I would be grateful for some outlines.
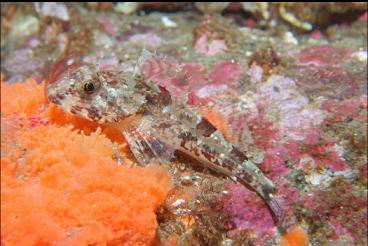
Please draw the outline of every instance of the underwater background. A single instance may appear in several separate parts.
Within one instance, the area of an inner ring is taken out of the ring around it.
[[[367,3],[227,3],[128,3],[1,3],[1,245],[263,245],[367,245]],[[171,95],[196,108],[232,143],[240,148],[277,186],[275,196],[293,225],[288,232],[280,232],[266,204],[251,190],[209,170],[191,165],[184,160],[177,160],[169,165],[155,162],[143,167],[136,163],[122,134],[115,126],[89,121],[66,112],[48,100],[45,89],[51,79],[66,71],[69,67],[60,61],[76,57],[99,67],[133,71],[141,56],[143,49],[166,58],[162,64],[150,63],[141,72],[154,82],[168,90]]]

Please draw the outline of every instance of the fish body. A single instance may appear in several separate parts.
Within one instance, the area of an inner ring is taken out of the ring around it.
[[[247,159],[246,155],[235,146],[225,139],[222,133],[218,130],[194,108],[171,96],[165,88],[154,83],[140,73],[139,69],[130,73],[121,71],[103,70],[92,64],[80,62],[75,65],[73,60],[67,63],[64,73],[59,72],[47,86],[47,97],[54,103],[59,105],[68,112],[96,122],[112,124],[120,128],[127,141],[134,156],[140,164],[145,164],[155,158],[168,163],[179,156],[183,156],[232,179],[254,190],[267,204],[271,210],[277,222],[283,221],[283,212],[273,196],[275,186],[254,163]],[[150,56],[144,59],[141,64],[154,62],[159,64],[159,58]]]

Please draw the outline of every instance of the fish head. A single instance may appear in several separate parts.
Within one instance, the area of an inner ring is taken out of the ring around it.
[[[141,91],[137,87],[137,83],[129,76],[120,71],[108,70],[101,70],[95,64],[76,62],[74,65],[72,61],[70,64],[65,66],[64,70],[51,77],[47,84],[46,95],[51,102],[57,104],[66,112],[80,116],[86,119],[100,123],[109,123],[116,122],[140,111],[142,106],[145,102],[145,98]]]

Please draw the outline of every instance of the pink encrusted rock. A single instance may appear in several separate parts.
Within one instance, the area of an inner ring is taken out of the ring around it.
[[[343,68],[328,66],[319,67],[313,66],[299,66],[294,73],[295,82],[300,90],[308,91],[308,96],[315,98],[322,97],[322,98],[342,100],[356,97],[363,94],[362,81],[366,81],[366,73],[364,72],[356,71]],[[351,56],[345,59],[338,62],[348,62],[352,60]]]
[[[252,64],[247,72],[247,73],[250,77],[251,82],[254,83],[261,82],[263,75],[264,72],[263,71],[262,67],[258,66],[256,63],[252,63]]]
[[[106,17],[102,16],[97,19],[100,24],[101,24],[103,28],[106,33],[112,36],[114,36],[116,35],[118,31],[118,27],[110,20]]]
[[[35,4],[34,2],[35,10],[42,16],[48,16],[60,19],[64,21],[69,21],[70,17],[68,12],[67,5],[66,5],[62,3],[51,2],[45,3],[40,3],[36,2]]]
[[[248,28],[254,28],[257,24],[256,20],[252,18],[248,18],[244,20],[244,26],[246,26]]]
[[[280,138],[280,132],[274,124],[269,120],[268,120],[264,111],[264,106],[262,105],[258,105],[259,115],[259,117],[249,123],[249,127],[252,132],[253,138],[254,138],[254,142],[259,148],[263,150],[267,150],[267,148],[272,147],[273,143],[279,140]]]
[[[231,184],[228,189],[229,193],[225,201],[224,205],[225,209],[229,212],[232,217],[232,221],[236,226],[236,230],[228,232],[231,234],[235,234],[240,231],[249,230],[256,234],[257,239],[261,242],[262,241],[266,241],[265,238],[272,239],[276,234],[274,221],[266,205],[255,193],[248,190],[241,185],[237,184]]]
[[[119,59],[115,56],[111,57],[108,57],[101,60],[99,64],[99,68],[102,70],[109,69],[107,68],[112,68],[117,66],[119,62]]]
[[[237,2],[230,2],[228,6],[228,9],[234,11],[241,11],[242,9],[241,3]]]
[[[105,56],[106,54],[102,52],[100,53],[95,55],[87,56],[84,57],[83,60],[85,62],[96,64],[96,65],[99,69],[103,70],[111,68],[116,69],[117,65],[118,65],[119,61],[118,57],[114,56]]]
[[[301,154],[299,150],[300,143],[296,141],[292,141],[275,145],[275,141],[270,141],[270,147],[267,147],[265,157],[261,165],[260,165],[263,171],[268,174],[267,176],[273,181],[279,185],[287,183],[285,177],[290,173],[291,169],[287,167],[286,163],[290,160],[298,160],[301,158]]]
[[[154,82],[167,89],[172,95],[181,99],[185,99],[189,87],[191,82],[194,82],[191,77],[191,72],[195,72],[196,78],[200,78],[202,69],[200,65],[191,64],[183,65],[182,66],[175,60],[167,57],[159,56],[152,56],[144,60],[141,66],[141,71],[145,78]]]
[[[15,82],[24,81],[30,77],[36,78],[38,82],[41,82],[43,77],[42,70],[45,66],[45,60],[36,57],[32,49],[21,49],[13,52],[2,64],[2,69],[4,69],[9,76],[7,80],[9,82]]]
[[[328,118],[328,122],[336,123],[338,122],[342,122],[348,120],[352,120],[358,117],[360,112],[367,108],[367,95],[364,95],[357,99],[348,99],[343,101],[333,100],[328,100],[324,102],[323,101],[322,108],[325,110],[330,114]]]
[[[340,152],[340,150],[336,142],[332,146],[332,143],[325,146],[324,152],[325,158],[319,158],[317,161],[318,164],[322,166],[323,165],[327,166],[331,171],[336,172],[350,170],[350,167],[346,161],[343,156],[343,152]]]
[[[148,79],[166,88],[172,95],[182,99],[187,99],[189,104],[197,104],[211,101],[216,94],[228,92],[233,93],[237,86],[240,78],[243,74],[243,70],[240,64],[232,61],[221,61],[212,68],[212,73],[209,74],[203,66],[197,63],[179,64],[175,59],[164,57],[153,56],[143,61],[141,70],[143,75]]]
[[[200,64],[194,63],[189,63],[187,64],[182,64],[181,67],[182,72],[184,73],[187,80],[187,84],[189,85],[190,90],[193,90],[208,82],[208,77],[206,69]]]
[[[366,11],[359,19],[359,21],[368,22],[368,11]]]
[[[304,140],[307,136],[314,135],[312,131],[314,130],[316,126],[320,125],[323,121],[324,117],[324,113],[322,110],[314,109],[303,109],[298,112],[296,108],[295,111],[291,111],[282,115],[283,118],[279,121],[279,126],[280,128],[288,139],[300,140]]]
[[[243,70],[240,64],[235,62],[229,61],[223,61],[214,66],[213,71],[209,76],[211,83],[216,84],[224,84],[233,85],[238,83],[240,78],[243,73]]]
[[[230,219],[235,226],[236,229],[228,231],[228,236],[233,236],[245,231],[247,231],[251,233],[255,239],[258,245],[264,245],[264,242],[272,239],[277,236],[277,231],[275,222],[271,214],[269,209],[262,199],[255,193],[247,189],[243,186],[239,184],[230,184],[228,187],[228,193],[224,201],[224,208],[230,214]],[[290,186],[290,184],[286,184],[278,189],[279,194],[276,199],[281,207],[283,208],[285,219],[290,221],[286,222],[293,224],[294,222],[292,219],[293,214],[292,209],[293,204],[300,199],[300,194],[298,190]]]
[[[308,132],[309,133],[305,134],[305,139],[304,137],[303,143],[311,145],[317,144],[320,139],[322,132],[322,130],[320,128],[316,127],[311,127]]]
[[[337,48],[327,45],[322,46],[316,46],[302,50],[297,57],[297,65],[302,66],[307,66],[311,65],[316,66],[323,66],[327,65],[338,66],[344,58],[348,58],[352,51],[347,48]]]
[[[286,215],[291,214],[293,214],[293,204],[301,200],[301,194],[299,190],[295,187],[291,186],[293,185],[285,179],[285,182],[279,186],[277,193],[278,200],[280,204],[285,212]]]
[[[205,76],[206,80],[201,80],[201,82],[191,83],[189,98],[189,104],[197,104],[205,102],[210,102],[214,97],[220,93],[224,94],[225,92],[234,93],[234,89],[236,89],[240,78],[244,72],[240,64],[235,62],[229,61],[221,61],[212,68],[212,73]],[[202,79],[205,77],[201,77]]]
[[[276,150],[271,149],[267,151],[269,151],[274,153],[269,153],[266,155],[262,164],[262,170],[270,174],[268,176],[272,181],[277,182],[281,182],[281,180],[285,178],[284,177],[288,175],[291,170],[287,168],[285,162],[285,158],[281,157],[277,155],[277,152],[275,153]]]
[[[323,35],[321,31],[316,29],[317,30],[312,31],[310,34],[310,36],[311,38],[319,40],[323,38]]]
[[[206,84],[198,89],[189,93],[188,98],[188,103],[191,104],[195,104],[208,103],[213,101],[212,99],[216,97],[219,94],[230,89],[227,85],[220,85]]]
[[[354,185],[340,180],[338,183],[326,190],[318,189],[314,190],[313,194],[304,195],[303,200],[303,205],[302,205],[314,220],[322,221],[329,224],[330,229],[332,229],[332,233],[329,233],[329,238],[337,242],[347,241],[346,245],[366,245],[365,240],[366,242],[367,229],[366,224],[367,212],[366,208],[367,204],[365,195],[353,192],[355,191]],[[327,221],[323,221],[326,217]]]
[[[265,83],[261,83],[258,89],[264,104],[266,112],[269,118],[276,123],[278,127],[284,135],[286,139],[299,140],[303,140],[309,134],[309,130],[321,124],[325,118],[324,111],[309,105],[309,100],[298,92],[296,84],[294,81],[286,77],[272,75]]]
[[[336,148],[336,143],[333,141],[329,141],[325,140],[324,142],[316,145],[304,145],[304,154],[306,154],[312,157],[312,161],[314,166],[319,167],[329,168],[330,170],[334,172],[348,170],[349,166],[344,159],[338,152]],[[304,168],[303,165],[302,168]]]
[[[156,48],[160,46],[164,43],[164,40],[160,37],[153,33],[145,33],[143,34],[135,34],[128,39],[129,41],[134,43],[137,42],[141,43],[145,45],[154,47]]]
[[[35,36],[31,36],[30,39],[29,37],[26,43],[27,43],[27,48],[34,48],[40,45],[41,44],[40,40],[36,37]]]
[[[338,238],[334,239],[337,241],[344,242],[345,245],[353,245],[354,243],[354,237],[351,233],[351,232],[335,219],[332,216],[328,221],[329,225],[333,228],[334,232],[334,236]]]
[[[228,50],[228,48],[224,41],[222,40],[209,40],[207,37],[207,35],[203,35],[196,41],[195,46],[195,50],[199,53],[204,54],[209,56],[213,56],[217,54],[221,53]]]

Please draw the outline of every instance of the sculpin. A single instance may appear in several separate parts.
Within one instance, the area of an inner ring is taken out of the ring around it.
[[[145,54],[137,66],[136,71],[130,72],[102,69],[95,65],[71,59],[57,63],[58,70],[53,75],[47,87],[47,95],[51,102],[59,105],[66,111],[96,122],[113,124],[120,128],[127,141],[134,156],[139,163],[145,164],[156,158],[162,162],[170,163],[173,158],[184,156],[193,161],[228,177],[235,181],[239,182],[255,191],[267,204],[277,222],[283,221],[283,212],[273,195],[275,188],[274,184],[269,180],[255,164],[248,160],[245,154],[232,144],[226,140],[223,134],[219,131],[194,108],[171,96],[167,90],[146,78],[141,73],[142,67],[148,64],[152,67],[164,65],[160,57]],[[163,71],[157,68],[158,73]]]

